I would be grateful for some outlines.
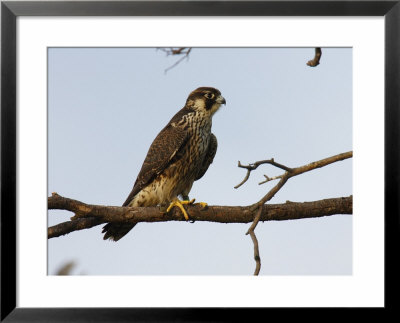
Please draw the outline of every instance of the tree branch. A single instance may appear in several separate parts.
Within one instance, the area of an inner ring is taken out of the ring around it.
[[[313,59],[307,62],[307,65],[311,67],[315,67],[319,65],[320,64],[320,60],[322,55],[322,51],[320,47],[316,47],[315,50],[315,55]]]
[[[265,206],[260,206],[251,226],[246,234],[250,234],[254,247],[254,259],[256,263],[256,267],[255,270],[254,275],[258,275],[260,271],[261,267],[261,258],[259,252],[259,248],[258,241],[256,237],[255,231],[254,231],[261,217],[262,211],[263,213],[263,207]]]
[[[291,168],[289,168],[281,164],[275,162],[273,158],[266,160],[258,161],[252,164],[246,165],[242,165],[240,161],[238,161],[238,167],[247,169],[247,173],[245,177],[242,181],[242,182],[235,186],[234,188],[237,189],[247,181],[250,175],[251,171],[252,171],[258,168],[258,166],[262,165],[263,164],[270,164],[277,167],[287,171],[291,171]],[[270,180],[278,178],[278,177],[268,179]]]
[[[78,230],[86,229],[102,223],[115,222],[155,222],[178,221],[185,221],[181,211],[176,208],[172,209],[168,214],[162,213],[158,207],[125,207],[94,205],[88,204],[61,196],[54,193],[48,199],[48,209],[58,209],[67,210],[75,213],[71,220],[48,228],[48,238],[54,238]],[[288,220],[319,217],[337,214],[352,214],[352,196],[327,199],[317,201],[297,203],[298,202],[288,202],[281,204],[264,205],[260,214],[260,221],[283,220]],[[204,221],[220,223],[249,223],[254,221],[254,212],[251,206],[209,206],[205,208],[198,205],[185,206],[192,221]]]
[[[259,161],[244,167],[239,161],[238,167],[245,168],[247,169],[247,173],[243,181],[234,188],[237,188],[247,181],[250,175],[250,172],[254,170],[259,166],[263,164],[270,164],[276,167],[286,170],[285,174],[271,178],[265,175],[266,180],[258,184],[261,184],[274,179],[280,178],[280,181],[259,201],[251,206],[250,210],[254,211],[258,209],[258,211],[254,217],[253,222],[246,234],[250,234],[254,245],[256,265],[256,269],[254,275],[258,275],[261,266],[261,262],[259,258],[258,242],[254,231],[260,219],[265,203],[272,199],[274,196],[283,186],[288,180],[290,178],[317,168],[320,168],[335,162],[340,161],[352,157],[352,151],[330,157],[302,166],[294,168],[290,168],[281,164],[275,162],[274,159]]]
[[[252,223],[246,234],[250,234],[254,247],[254,257],[256,264],[254,275],[259,275],[261,264],[258,241],[255,233],[255,229],[259,221],[282,220],[297,219],[326,216],[336,214],[352,214],[352,196],[339,198],[328,199],[311,202],[296,203],[288,201],[284,204],[268,205],[264,204],[272,199],[275,195],[291,177],[352,157],[354,153],[350,151],[294,168],[291,168],[276,162],[274,159],[262,160],[246,166],[238,162],[238,167],[247,169],[246,177],[235,188],[239,187],[247,181],[252,171],[256,169],[263,164],[269,164],[286,171],[282,175],[271,177],[264,175],[265,179],[261,184],[276,179],[280,179],[278,183],[261,199],[256,203],[247,207],[237,206],[209,206],[205,208],[198,205],[191,205],[187,206],[191,222],[200,221],[205,221],[223,223]],[[71,220],[48,228],[48,239],[58,237],[74,231],[91,228],[102,223],[117,222],[152,222],[185,221],[181,211],[176,208],[172,209],[168,214],[161,212],[159,207],[125,207],[92,205],[58,195],[54,193],[48,199],[48,209],[64,209],[75,213]]]
[[[75,220],[64,222],[48,228],[48,238],[52,238],[61,236],[72,232],[75,231],[91,228],[100,224],[104,222],[99,218],[95,218],[91,217],[89,218],[83,218]]]
[[[286,173],[278,176],[272,177],[271,178],[266,175],[263,176],[267,179],[259,184],[263,184],[269,181],[284,177],[285,176],[291,177],[296,176],[314,169],[323,167],[335,162],[341,161],[352,157],[354,152],[350,151],[316,161],[300,167],[292,168],[286,166],[275,162],[274,158],[267,160],[263,160],[247,165],[242,165],[240,161],[238,163],[238,167],[248,169],[245,178],[239,184],[234,187],[236,189],[243,185],[249,178],[252,171],[256,169],[263,164],[270,164],[281,169],[286,170]]]
[[[186,58],[189,59],[189,55],[192,49],[191,47],[181,47],[177,48],[157,48],[160,50],[166,53],[168,55],[166,56],[175,55],[184,55],[172,65],[166,69],[165,70],[164,72],[166,73],[171,69],[178,65],[180,63]]]

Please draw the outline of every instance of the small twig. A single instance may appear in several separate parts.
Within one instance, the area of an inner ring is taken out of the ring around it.
[[[238,188],[245,183],[248,179],[250,175],[250,173],[252,169],[247,169],[247,172],[244,178],[239,184],[234,187],[236,189]],[[238,165],[238,167],[240,167],[244,168],[241,164],[239,160]]]
[[[174,55],[178,55],[182,53],[186,48],[184,47],[180,47],[182,48],[175,49],[171,48],[171,54]]]
[[[307,65],[311,67],[315,67],[319,65],[320,64],[321,54],[322,56],[322,51],[320,47],[316,47],[315,50],[315,57],[311,60],[307,62]]]
[[[259,253],[258,241],[257,239],[254,231],[251,231],[250,234],[252,240],[254,245],[254,258],[256,263],[256,267],[254,273],[255,276],[258,276],[261,268],[261,259]]]
[[[250,234],[254,247],[254,258],[256,262],[256,266],[255,270],[254,275],[258,275],[260,271],[261,265],[261,260],[260,256],[259,251],[258,241],[255,233],[254,230],[258,223],[260,219],[263,210],[263,206],[260,206],[258,211],[254,218],[252,225],[251,225],[246,234]]]
[[[184,55],[172,65],[166,69],[165,70],[164,72],[167,73],[168,71],[176,66],[186,58],[189,59],[189,55],[192,49],[191,47],[181,47],[177,48],[157,48],[160,50],[166,53],[168,55],[166,56],[175,55]]]
[[[241,168],[247,169],[247,172],[245,177],[242,181],[242,182],[235,186],[234,188],[237,189],[247,181],[250,175],[250,172],[258,168],[258,166],[262,165],[263,164],[269,164],[287,171],[291,171],[291,168],[288,167],[279,163],[275,162],[273,158],[270,158],[272,159],[258,161],[252,164],[246,165],[242,165],[240,161],[238,161],[238,167]]]
[[[270,181],[280,178],[282,178],[283,175],[276,176],[272,177],[268,177],[267,175],[262,175],[266,178],[265,180],[258,183],[258,185],[261,185]]]
[[[186,50],[191,48],[184,47],[181,47],[177,48],[157,48],[157,50],[160,50],[164,52],[168,56],[173,55],[177,55],[184,54],[186,53],[185,49]]]

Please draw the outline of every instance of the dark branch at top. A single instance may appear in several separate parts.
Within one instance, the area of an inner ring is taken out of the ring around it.
[[[307,62],[307,65],[311,67],[315,67],[319,65],[320,64],[321,54],[322,56],[322,51],[320,47],[316,47],[318,48],[315,48],[315,57],[311,60]]]
[[[189,57],[189,55],[192,49],[191,47],[181,47],[177,48],[156,48],[166,53],[168,55],[166,56],[175,55],[182,55],[182,57],[164,71],[165,73],[176,66],[180,63],[186,58],[187,60]]]

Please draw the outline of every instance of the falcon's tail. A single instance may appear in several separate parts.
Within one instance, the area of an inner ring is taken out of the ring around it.
[[[107,223],[103,228],[102,233],[106,233],[105,234],[103,238],[105,240],[109,239],[114,241],[118,241],[119,240],[127,234],[136,224],[137,223]]]

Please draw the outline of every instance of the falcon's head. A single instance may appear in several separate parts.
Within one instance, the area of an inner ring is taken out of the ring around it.
[[[208,112],[211,116],[219,109],[222,104],[226,104],[226,101],[219,90],[211,87],[200,87],[190,93],[186,102],[186,106],[190,107],[198,111],[203,112]]]

